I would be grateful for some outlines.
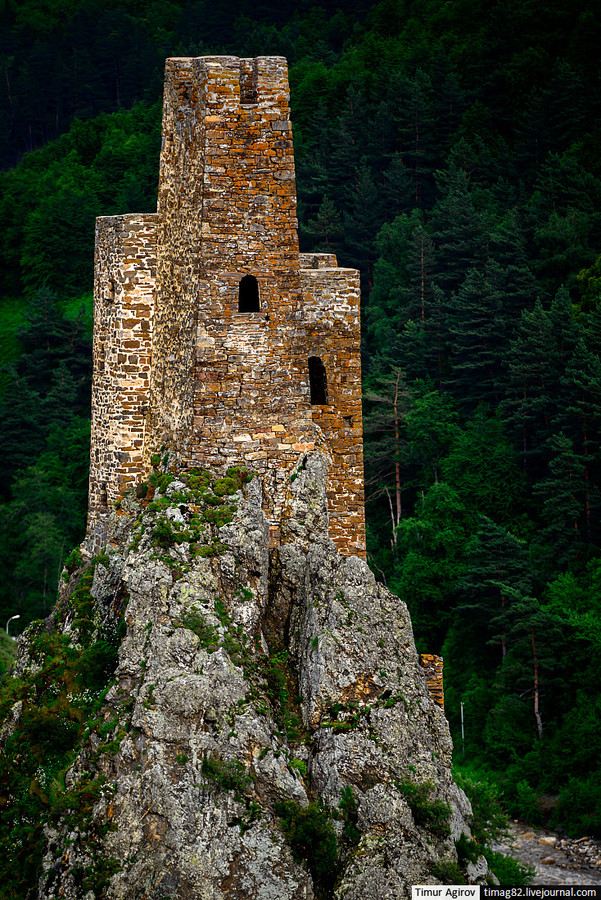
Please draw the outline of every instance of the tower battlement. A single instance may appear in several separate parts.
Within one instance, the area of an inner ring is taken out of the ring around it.
[[[204,465],[218,469],[243,462],[263,476],[265,505],[275,543],[292,473],[304,452],[324,444],[333,458],[328,487],[331,537],[343,553],[365,554],[361,402],[359,272],[338,267],[333,254],[299,254],[293,149],[286,61],[280,57],[239,58],[227,57],[172,58],[166,61],[162,140],[157,214],[104,217],[97,221],[91,471],[88,530],[95,544],[102,543],[111,502],[148,473],[152,454],[167,446],[181,465]]]

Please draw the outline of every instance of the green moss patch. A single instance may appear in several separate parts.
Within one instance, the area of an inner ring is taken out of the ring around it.
[[[274,809],[279,818],[282,830],[290,846],[295,859],[306,862],[319,894],[329,892],[333,887],[337,872],[338,844],[330,814],[318,802],[311,802],[304,808],[294,801],[289,800],[276,803]]]
[[[448,837],[450,833],[450,826],[451,810],[448,804],[438,798],[430,799],[435,789],[433,785],[427,781],[420,784],[407,780],[396,784],[405,797],[411,809],[416,824],[427,828],[439,837]]]

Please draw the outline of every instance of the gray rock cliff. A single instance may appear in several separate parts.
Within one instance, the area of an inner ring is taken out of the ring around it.
[[[92,900],[100,896],[113,900],[297,900],[314,897],[341,900],[380,900],[411,897],[411,884],[440,884],[445,868],[458,862],[454,841],[468,831],[470,804],[451,778],[451,739],[443,712],[430,698],[414,643],[406,605],[376,581],[362,559],[340,557],[327,536],[326,457],[318,451],[302,459],[292,480],[279,549],[269,551],[269,527],[262,510],[262,484],[255,478],[239,488],[234,476],[210,482],[207,475],[158,477],[152,502],[126,498],[113,518],[106,552],[94,562],[92,627],[106,630],[124,607],[124,632],[115,673],[100,710],[64,779],[72,794],[92,783],[87,824],[75,823],[68,807],[46,824],[43,862],[37,890],[38,899]],[[68,610],[80,576],[76,570],[63,589],[51,626],[77,642],[80,627]],[[24,640],[17,669],[24,676],[36,665]],[[470,865],[467,878],[482,879],[486,867]]]

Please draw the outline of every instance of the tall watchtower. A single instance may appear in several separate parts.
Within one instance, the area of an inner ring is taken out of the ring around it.
[[[357,271],[338,268],[333,254],[299,255],[293,150],[286,62],[282,57],[203,57],[167,59],[157,214],[100,218],[97,227],[93,409],[89,528],[101,543],[110,502],[148,471],[152,453],[165,448],[184,465],[200,464],[218,469],[243,461],[263,477],[266,511],[275,543],[292,472],[304,452],[325,443],[333,458],[328,487],[331,537],[343,552],[365,554],[363,490],[360,361],[359,284]]]

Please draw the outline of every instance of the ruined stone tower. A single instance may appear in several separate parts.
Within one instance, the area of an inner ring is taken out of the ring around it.
[[[332,456],[328,487],[331,537],[343,554],[365,554],[360,361],[359,277],[356,270],[338,268],[333,254],[299,254],[293,150],[286,61],[279,57],[205,57],[167,59],[157,214],[108,216],[97,220],[90,492],[88,530],[96,546],[103,542],[106,518],[114,500],[148,473],[152,453],[168,451],[173,462],[217,468],[244,463],[263,477],[264,505],[276,544],[291,477],[306,451],[324,445]]]

